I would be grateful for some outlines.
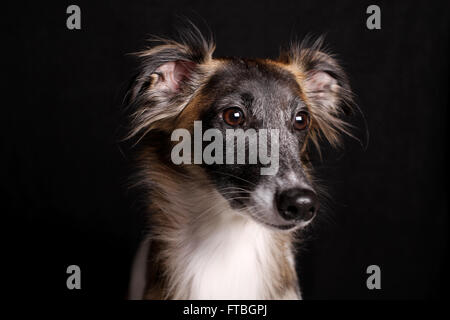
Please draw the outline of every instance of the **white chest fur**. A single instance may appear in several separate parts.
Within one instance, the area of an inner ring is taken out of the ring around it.
[[[185,250],[189,250],[189,256],[182,254],[187,259],[183,262],[185,267],[182,276],[189,288],[188,294],[190,299],[261,299],[265,298],[266,282],[270,280],[273,268],[273,258],[270,254],[271,237],[270,230],[249,219],[230,214],[230,216],[222,215],[199,234],[196,234],[193,241],[186,245]]]

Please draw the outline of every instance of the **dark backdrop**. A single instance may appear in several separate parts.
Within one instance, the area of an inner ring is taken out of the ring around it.
[[[448,62],[448,6],[445,2],[325,1],[204,1],[79,1],[73,2],[81,7],[82,29],[74,32],[66,28],[66,9],[73,1],[61,1],[57,4],[46,4],[40,1],[22,1],[14,7],[3,7],[2,30],[7,33],[2,50],[9,58],[3,60],[5,68],[13,72],[2,75],[5,82],[2,102],[2,159],[7,163],[2,166],[1,186],[3,213],[19,222],[18,228],[7,223],[1,224],[11,258],[2,262],[15,272],[6,275],[20,292],[37,297],[104,297],[121,298],[125,296],[131,260],[142,229],[142,211],[135,195],[127,192],[124,186],[129,168],[130,150],[117,143],[121,127],[125,124],[122,101],[127,85],[137,66],[135,59],[126,54],[143,49],[150,34],[172,36],[179,16],[186,16],[209,26],[217,42],[216,56],[276,57],[280,47],[293,38],[325,33],[327,46],[337,53],[349,75],[359,105],[367,120],[371,140],[366,149],[354,140],[348,140],[344,151],[326,154],[323,163],[318,164],[320,176],[327,182],[333,199],[328,214],[307,235],[307,240],[301,247],[298,262],[303,292],[306,299],[337,298],[389,299],[394,298],[441,298],[447,283],[448,218],[447,203],[446,157]],[[78,264],[82,271],[82,291],[66,290],[66,266]],[[380,265],[382,273],[382,290],[369,291],[366,287],[366,267],[372,264]],[[382,29],[371,31],[366,28],[366,7],[371,4],[379,4],[382,14]],[[361,117],[355,123],[363,125]],[[362,128],[359,135],[365,139]]]

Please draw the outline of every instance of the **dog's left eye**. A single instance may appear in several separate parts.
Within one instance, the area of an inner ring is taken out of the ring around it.
[[[242,110],[240,108],[236,107],[231,107],[224,110],[223,114],[223,118],[226,123],[231,126],[236,126],[242,124],[244,120],[244,114]]]
[[[307,128],[309,123],[309,117],[308,113],[301,111],[295,115],[294,122],[294,128],[297,130],[303,130]]]

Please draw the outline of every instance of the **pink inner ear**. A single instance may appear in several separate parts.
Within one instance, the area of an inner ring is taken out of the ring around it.
[[[160,66],[155,72],[162,74],[162,77],[159,78],[154,87],[161,90],[167,89],[171,91],[171,92],[175,92],[179,90],[181,82],[189,78],[195,64],[191,62],[179,61],[175,62],[168,62]]]
[[[308,90],[314,92],[323,92],[334,91],[339,88],[337,88],[337,81],[327,73],[325,72],[318,72],[309,77],[307,81]]]

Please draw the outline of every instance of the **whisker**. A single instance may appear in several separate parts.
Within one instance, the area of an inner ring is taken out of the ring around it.
[[[212,172],[214,172],[228,176],[235,178],[250,184],[254,186],[256,186],[256,184],[250,181],[245,179],[229,173],[222,172],[222,171],[215,170]]]

